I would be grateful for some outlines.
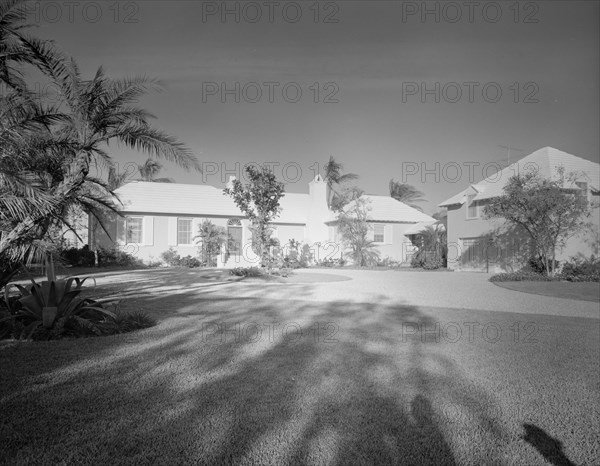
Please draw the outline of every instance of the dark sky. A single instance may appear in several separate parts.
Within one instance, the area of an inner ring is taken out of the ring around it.
[[[491,176],[497,163],[505,164],[510,144],[513,159],[549,145],[598,163],[600,150],[599,131],[599,1],[478,2],[469,18],[469,2],[395,2],[391,1],[287,2],[272,3],[272,22],[265,2],[143,1],[131,2],[56,2],[32,3],[32,20],[40,24],[37,35],[54,39],[63,50],[77,58],[84,74],[91,75],[101,64],[112,77],[147,75],[161,79],[167,90],[143,102],[158,117],[157,124],[188,144],[212,174],[203,177],[166,164],[164,174],[180,182],[222,185],[222,178],[236,171],[236,164],[273,162],[275,172],[292,192],[305,192],[318,164],[322,166],[331,154],[344,164],[346,169],[360,175],[359,185],[370,194],[387,194],[389,178],[402,179],[427,193],[426,213],[436,211],[435,205],[482,177],[486,169]],[[113,156],[123,168],[128,162],[142,162],[146,156],[116,149]],[[469,180],[468,162],[474,162],[474,180]],[[240,15],[220,16],[225,8]],[[433,12],[422,17],[422,4]],[[221,90],[234,89],[233,93],[220,96]],[[303,94],[294,102],[298,88]],[[423,168],[430,171],[423,180]]]

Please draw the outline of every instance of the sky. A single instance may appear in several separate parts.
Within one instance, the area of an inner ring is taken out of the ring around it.
[[[141,104],[156,115],[155,125],[180,139],[193,151],[204,168],[204,174],[184,170],[166,162],[162,174],[183,183],[207,183],[221,188],[231,174],[240,177],[246,164],[268,164],[290,192],[308,192],[308,183],[332,155],[347,171],[360,175],[357,184],[369,194],[387,195],[390,178],[411,184],[425,193],[424,212],[434,213],[439,203],[508,163],[548,145],[592,161],[600,162],[600,1],[439,2],[370,1],[226,2],[142,0],[134,1],[30,2],[30,16],[38,36],[53,39],[62,50],[76,58],[84,75],[91,77],[100,65],[114,78],[145,75],[161,80],[165,91],[145,98]],[[111,154],[122,171],[129,171],[147,155],[111,146]]]

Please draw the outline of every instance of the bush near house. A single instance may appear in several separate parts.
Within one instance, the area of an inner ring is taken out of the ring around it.
[[[168,250],[163,252],[161,255],[162,260],[169,266],[176,267],[185,267],[194,268],[207,265],[203,263],[198,259],[189,255],[182,257],[173,249],[175,248],[169,248]]]
[[[593,281],[597,282],[600,281],[600,259],[592,255],[590,258],[578,257],[571,257],[570,260],[563,265],[560,275],[564,280],[577,282],[582,281]]]
[[[262,268],[258,267],[238,267],[231,269],[230,274],[235,276],[248,277],[261,277],[266,275],[266,271]]]
[[[98,266],[139,266],[143,265],[142,261],[129,253],[121,251],[116,247],[112,248],[98,248]],[[70,248],[59,251],[59,256],[65,263],[71,266],[92,267],[95,265],[95,257],[94,252],[85,244],[82,248]]]
[[[583,282],[600,282],[600,258],[591,255],[591,258],[573,257],[563,265],[561,272],[553,276],[546,275],[545,267],[534,267],[541,262],[535,259],[530,260],[528,265],[519,271],[515,272],[497,274],[490,277],[490,281],[494,282],[517,281],[560,281]]]

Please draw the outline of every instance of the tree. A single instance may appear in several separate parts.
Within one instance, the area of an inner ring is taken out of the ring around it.
[[[42,64],[41,68],[59,89],[60,103],[65,113],[57,119],[45,134],[52,144],[47,145],[59,156],[61,177],[45,191],[54,202],[47,212],[30,212],[9,229],[4,230],[0,242],[0,256],[7,254],[14,260],[19,260],[23,250],[13,248],[26,238],[27,242],[40,237],[40,228],[51,219],[58,220],[62,211],[71,203],[86,197],[86,182],[90,181],[102,188],[103,182],[89,178],[90,163],[104,164],[110,167],[113,163],[106,149],[111,142],[147,152],[178,164],[186,169],[193,168],[200,170],[199,164],[188,148],[174,138],[152,127],[148,120],[154,116],[136,105],[140,98],[152,89],[160,89],[159,82],[145,78],[114,80],[105,76],[100,67],[93,79],[84,81],[74,60],[54,56],[47,65]]]
[[[426,226],[424,230],[419,233],[420,241],[419,249],[413,259],[413,266],[419,266],[428,269],[435,269],[446,266],[447,254],[447,235],[445,227],[440,224]]]
[[[253,249],[260,256],[262,266],[269,266],[269,247],[272,230],[269,224],[279,215],[280,209],[279,201],[284,195],[284,184],[277,181],[275,176],[267,167],[257,168],[253,166],[247,166],[246,171],[249,181],[245,186],[237,179],[233,180],[233,187],[224,189],[224,194],[231,196],[238,207],[250,220],[253,237]]]
[[[338,226],[344,248],[348,251],[347,255],[352,258],[355,265],[362,266],[371,266],[376,264],[379,257],[379,253],[376,248],[374,241],[369,239],[369,234],[368,213],[369,209],[367,199],[363,198],[356,199],[345,209],[338,214]]]
[[[26,23],[27,17],[26,0],[3,0],[0,4],[0,84],[4,84],[9,88],[22,94],[27,95],[27,86],[20,66],[27,64],[42,69],[55,59],[58,53],[50,41],[38,39],[27,34],[26,30],[34,25]],[[58,67],[62,66],[57,62]]]
[[[426,201],[423,199],[424,193],[418,190],[412,185],[401,183],[392,179],[389,181],[389,191],[391,197],[405,204],[422,212],[423,211],[422,207],[418,206],[417,203]]]
[[[358,175],[352,173],[342,174],[343,169],[343,165],[335,160],[333,156],[330,156],[328,163],[324,167],[325,174],[324,179],[327,184],[327,202],[330,207],[334,204],[339,205],[340,201],[334,199],[341,194],[338,193],[342,184],[350,181],[358,179]]]
[[[206,262],[208,266],[216,266],[216,258],[220,252],[222,245],[229,242],[230,238],[225,227],[215,225],[209,220],[204,220],[198,229],[198,235],[193,238],[199,245],[202,260]]]
[[[554,275],[556,250],[563,247],[568,239],[590,227],[589,219],[593,208],[587,201],[587,192],[582,192],[575,183],[577,175],[573,173],[566,176],[562,167],[558,171],[558,178],[552,180],[541,177],[537,172],[531,172],[524,175],[516,175],[510,178],[503,190],[503,195],[493,199],[484,209],[485,218],[502,218],[511,226],[525,231],[531,240],[535,253],[543,262],[547,274]]]
[[[355,200],[361,197],[365,193],[362,189],[356,186],[345,187],[346,186],[341,188],[341,190],[334,194],[333,198],[332,198],[330,207],[332,211],[338,213],[342,211],[346,205]]]
[[[170,178],[158,178],[156,177],[163,167],[161,163],[153,159],[148,158],[143,165],[138,165],[138,170],[140,174],[142,181],[150,182],[154,182],[171,183],[175,181]]]

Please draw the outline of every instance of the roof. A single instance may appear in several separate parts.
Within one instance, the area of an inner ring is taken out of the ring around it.
[[[391,222],[411,223],[426,222],[435,222],[435,219],[389,196],[363,195],[358,199],[367,199],[368,217],[368,221]],[[351,210],[356,201],[352,201],[343,209],[347,211]],[[333,217],[329,221],[334,221],[337,219]]]
[[[445,229],[444,225],[438,221],[434,220],[432,221],[420,222],[411,226],[404,231],[404,235],[412,235],[421,233],[425,231],[428,226],[433,226],[431,227],[437,226],[440,230],[444,231]]]
[[[526,174],[536,170],[543,178],[558,179],[558,167],[564,167],[566,175],[574,171],[581,175],[580,179],[585,179],[591,188],[598,191],[600,187],[600,164],[570,154],[551,147],[545,147],[530,154],[489,177],[477,183],[472,185],[438,205],[440,207],[446,207],[452,205],[465,203],[467,194],[475,194],[474,200],[482,200],[502,196],[503,188],[511,177],[517,174]]]
[[[209,185],[148,182],[134,181],[124,185],[115,191],[122,204],[122,211],[140,213],[176,215],[241,217],[245,216],[229,196],[224,195],[223,190]],[[287,193],[280,199],[281,214],[273,223],[305,224],[309,198],[309,194],[295,193]]]

